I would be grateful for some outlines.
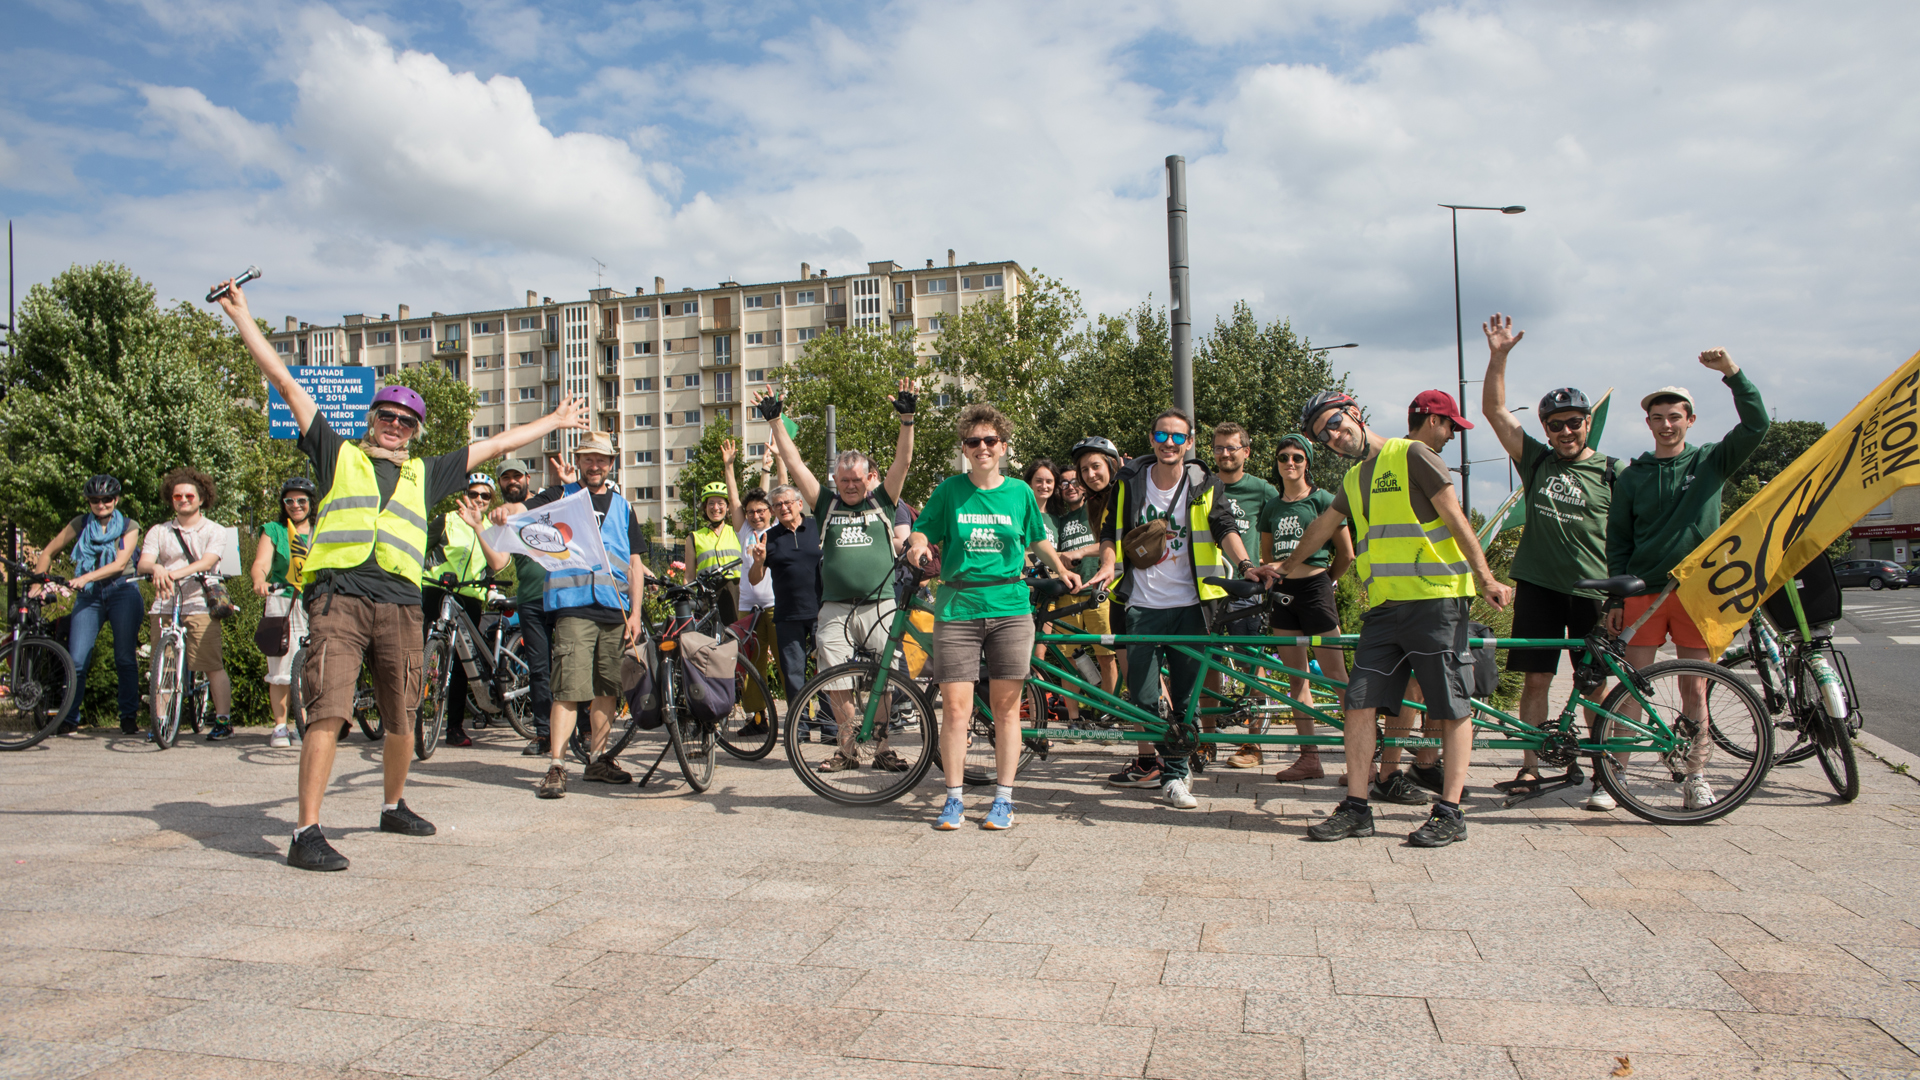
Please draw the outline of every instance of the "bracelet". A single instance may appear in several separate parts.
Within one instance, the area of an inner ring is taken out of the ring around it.
[[[911,416],[901,418],[900,423],[902,427],[912,427],[915,423],[915,418]]]

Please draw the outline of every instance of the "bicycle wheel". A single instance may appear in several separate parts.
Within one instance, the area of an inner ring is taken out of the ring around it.
[[[933,760],[939,725],[925,696],[898,668],[888,678],[884,694],[876,695],[878,665],[872,661],[856,661],[822,670],[804,686],[789,707],[785,725],[785,745],[791,766],[810,791],[844,805],[874,805],[897,799],[922,782]],[[852,740],[853,758],[841,756],[836,733],[845,725],[857,730],[870,707],[877,712],[872,737],[865,741]],[[884,748],[896,754],[906,766],[903,772],[871,767],[874,759]],[[810,742],[803,734],[810,731],[822,739]]]
[[[995,724],[989,703],[979,694],[977,684],[968,729],[969,738],[963,768],[964,785],[976,787],[997,784],[997,757],[995,745]],[[1023,685],[1018,707],[1020,724],[1023,729],[1048,727],[1047,709],[1033,683],[1029,681]],[[1027,766],[1036,754],[1035,740],[1022,738],[1016,765],[1016,774]],[[933,768],[943,768],[937,740],[933,749]]]
[[[1761,671],[1750,654],[1721,665],[1749,685],[1767,706],[1775,727],[1774,740],[1776,748],[1775,765],[1800,762],[1813,755],[1815,748],[1812,737],[1805,731],[1796,709],[1791,708],[1784,689],[1770,683],[1781,676],[1777,669],[1770,675]],[[1735,738],[1724,736],[1716,722],[1712,722],[1710,727],[1716,746],[1736,756],[1750,751]]]
[[[190,725],[195,734],[202,734],[213,716],[210,694],[210,683],[204,673],[189,672],[187,682],[188,690],[183,696],[183,725]]]
[[[453,664],[457,662],[453,655],[451,639],[437,633],[428,639],[423,654],[423,696],[416,711],[414,752],[417,760],[428,760],[437,749],[443,732]]]
[[[176,742],[182,718],[184,691],[184,639],[167,637],[156,661],[160,672],[154,694],[156,718],[152,734],[156,746],[162,750],[171,748]]]
[[[361,668],[356,680],[352,709],[354,721],[369,741],[384,744],[384,731],[374,688],[374,678],[371,665],[363,660]]]
[[[1603,720],[1600,731],[1632,742],[1633,750],[1593,756],[1597,777],[1624,809],[1655,824],[1700,824],[1728,814],[1750,797],[1772,764],[1773,723],[1764,703],[1745,681],[1718,665],[1696,660],[1671,660],[1650,665],[1639,672],[1652,689],[1645,696],[1657,718],[1673,735],[1645,734]],[[1617,685],[1602,703],[1605,710],[1636,719],[1642,709],[1627,685]],[[1686,807],[1682,782],[1695,773],[1708,786],[1710,801],[1693,808]],[[1706,711],[1705,723],[1696,712],[1702,705]]]
[[[1796,711],[1804,718],[1805,736],[1811,749],[1841,802],[1850,802],[1857,798],[1859,791],[1859,776],[1856,752],[1852,742],[1850,725],[1845,719],[1836,720],[1827,711],[1811,673],[1803,680],[1797,696]]]
[[[678,664],[676,660],[663,665],[663,669],[673,668],[674,674],[667,679],[672,693],[665,699],[666,708],[664,712],[670,744],[683,775],[692,789],[698,793],[705,792],[711,785],[716,755],[716,725],[694,718],[688,704],[684,682],[679,676]]]
[[[0,648],[0,750],[23,750],[37,744],[50,735],[71,706],[78,690],[71,657],[63,647],[50,639],[30,638],[10,641]]]
[[[530,740],[535,739],[536,729],[533,716],[530,683],[530,668],[523,654],[524,642],[520,631],[514,631],[504,644],[497,662],[501,670],[495,684],[501,699],[502,712],[510,725],[520,737]]]
[[[306,721],[303,702],[304,665],[307,651],[302,645],[294,651],[289,674],[288,719],[301,739],[304,740]]]
[[[777,706],[763,678],[743,654],[736,662],[735,681],[737,707],[732,717],[718,725],[717,739],[730,755],[742,760],[758,760],[768,755],[780,737],[781,727]]]

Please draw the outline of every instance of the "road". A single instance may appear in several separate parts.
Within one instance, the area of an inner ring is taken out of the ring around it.
[[[1913,706],[1920,698],[1920,586],[1875,592],[1859,587],[1844,590],[1845,616],[1835,630],[1834,641],[1844,653],[1852,671],[1867,730],[1911,752],[1920,753],[1920,714]]]

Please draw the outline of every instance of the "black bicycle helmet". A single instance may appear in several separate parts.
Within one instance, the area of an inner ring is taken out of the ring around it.
[[[288,491],[298,491],[307,495],[310,499],[316,497],[317,493],[316,487],[312,481],[304,477],[292,477],[283,482],[280,494],[283,498]]]
[[[1555,412],[1575,410],[1591,414],[1592,406],[1584,393],[1577,389],[1568,387],[1554,390],[1543,396],[1539,403],[1537,415],[1543,419]]]
[[[1324,412],[1349,406],[1357,406],[1357,401],[1351,395],[1339,390],[1328,390],[1316,394],[1308,400],[1301,410],[1299,429],[1311,438],[1317,437],[1314,433],[1314,422]]]
[[[84,484],[83,495],[85,499],[108,499],[118,497],[122,492],[122,485],[115,477],[104,474],[95,474]]]
[[[1077,467],[1080,460],[1086,453],[1097,452],[1105,455],[1117,461],[1121,459],[1121,455],[1116,445],[1108,438],[1097,436],[1087,436],[1078,441],[1069,451],[1069,457]]]

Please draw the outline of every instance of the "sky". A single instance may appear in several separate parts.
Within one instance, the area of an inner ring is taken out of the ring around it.
[[[1478,325],[1499,310],[1527,334],[1512,356],[1509,405],[1567,384],[1632,400],[1667,383],[1689,386],[1700,400],[1700,439],[1733,426],[1731,399],[1694,357],[1724,346],[1757,382],[1776,417],[1834,422],[1920,345],[1913,253],[1919,229],[1920,67],[1909,59],[1920,7],[1889,2],[1417,3],[1394,0],[1104,0],[1098,3],[955,0],[937,4],[342,2],[147,0],[7,0],[0,52],[0,213],[15,223],[20,290],[75,263],[116,260],[181,299],[253,263],[266,274],[249,292],[257,314],[333,324],[343,313],[480,309],[513,305],[529,289],[560,299],[595,288],[791,279],[802,261],[841,274],[872,260],[1012,260],[1078,288],[1090,314],[1166,302],[1165,156],[1187,159],[1196,334],[1240,302],[1321,344],[1360,343],[1334,355],[1378,414],[1457,379],[1448,203],[1527,206],[1525,214],[1460,213],[1459,266],[1468,378],[1478,380],[1487,356]],[[1633,409],[1616,414],[1603,449],[1627,457],[1652,446]],[[1507,470],[1492,460],[1475,469],[1475,505],[1506,494]],[[1468,449],[1476,461],[1500,455],[1483,424]]]

